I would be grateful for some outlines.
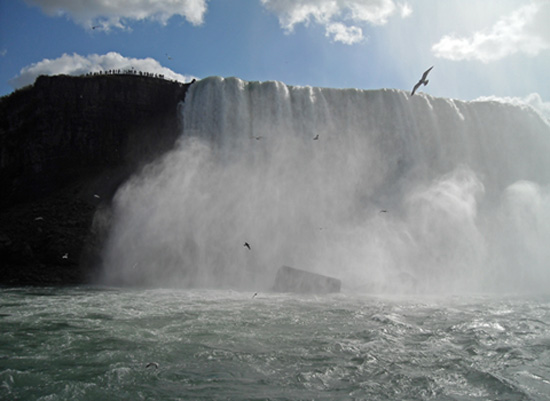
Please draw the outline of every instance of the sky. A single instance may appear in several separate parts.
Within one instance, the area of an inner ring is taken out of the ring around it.
[[[0,97],[31,83],[40,75],[70,74],[78,75],[101,70],[135,68],[185,82],[210,76],[236,77],[249,81],[281,81],[289,85],[365,89],[395,88],[410,91],[425,70],[433,65],[428,85],[419,90],[433,96],[469,100],[488,98],[521,99],[550,111],[550,0],[220,0],[0,0]]]

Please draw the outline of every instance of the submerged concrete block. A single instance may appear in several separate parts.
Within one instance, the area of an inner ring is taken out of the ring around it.
[[[286,266],[281,266],[278,271],[275,280],[273,291],[280,292],[309,293],[313,293],[322,294],[340,292],[341,285],[341,281],[338,279]]]

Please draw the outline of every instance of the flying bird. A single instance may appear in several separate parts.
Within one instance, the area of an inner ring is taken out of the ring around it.
[[[318,140],[319,139],[319,135],[318,134],[312,139],[314,140]]]
[[[251,250],[251,248],[248,242],[245,242],[244,245],[244,247],[248,248],[248,250]]]
[[[426,79],[430,71],[432,70],[433,66],[424,72],[421,78],[418,82],[413,88],[412,93],[411,91],[411,96],[413,96],[415,92],[420,86],[420,85],[424,84],[424,86],[428,84],[429,80]]]
[[[156,362],[149,362],[146,366],[146,368],[155,367],[153,368],[157,369],[159,368],[159,364]]]

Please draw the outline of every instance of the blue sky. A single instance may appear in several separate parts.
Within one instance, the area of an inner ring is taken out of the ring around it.
[[[277,80],[292,85],[366,89],[395,88],[409,91],[425,69],[433,65],[429,84],[421,90],[435,96],[470,100],[486,96],[525,98],[549,106],[550,89],[550,0],[237,0],[110,0],[0,0],[0,95],[8,94],[16,88],[33,82],[38,74],[77,74],[104,69],[133,67],[185,81],[215,75],[260,81]]]

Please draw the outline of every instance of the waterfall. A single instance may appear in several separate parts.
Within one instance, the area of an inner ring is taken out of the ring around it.
[[[373,292],[545,291],[550,284],[550,127],[530,108],[494,102],[466,102],[423,95],[409,97],[408,92],[396,90],[367,90],[294,87],[278,82],[248,82],[235,78],[209,77],[190,86],[182,109],[183,131],[177,147],[125,184],[115,196],[113,228],[105,252],[105,279],[107,283],[192,287],[219,287],[243,289],[269,289],[278,266],[287,265],[340,278],[345,290]]]

